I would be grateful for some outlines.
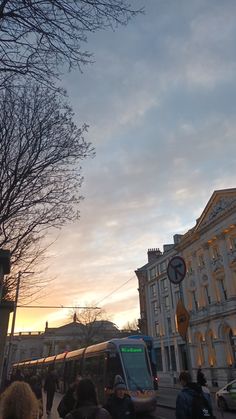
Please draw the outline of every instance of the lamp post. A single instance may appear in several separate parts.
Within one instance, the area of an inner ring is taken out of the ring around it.
[[[19,271],[17,277],[16,293],[15,298],[14,305],[12,322],[10,335],[9,338],[8,350],[7,353],[5,367],[4,378],[6,378],[8,374],[9,364],[11,354],[12,346],[12,342],[14,335],[15,326],[16,316],[17,307],[19,295],[20,285],[22,275],[27,274],[34,274],[34,272],[27,271],[21,272],[23,271]]]

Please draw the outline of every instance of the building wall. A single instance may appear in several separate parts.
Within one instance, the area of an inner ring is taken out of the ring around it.
[[[145,313],[142,302],[142,314],[146,319],[147,323],[146,330],[154,339],[160,378],[164,381],[175,382],[179,371],[188,367],[195,378],[197,368],[201,366],[208,380],[209,385],[222,385],[232,378],[236,376],[236,228],[236,189],[214,192],[202,214],[197,221],[194,227],[182,236],[175,236],[175,245],[171,247],[164,246],[165,251],[155,260],[136,271],[139,283],[142,271],[142,279],[146,276],[146,282],[141,285],[145,292]],[[169,260],[176,254],[181,255],[185,260],[187,267],[187,275],[180,285],[174,285],[168,280],[166,269]],[[181,296],[190,315],[190,322],[188,330],[187,345],[179,335],[176,323],[176,305]],[[140,292],[140,301],[143,297]],[[190,359],[187,366],[187,358]]]

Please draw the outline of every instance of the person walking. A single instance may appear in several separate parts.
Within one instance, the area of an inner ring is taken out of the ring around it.
[[[191,376],[188,371],[184,371],[180,373],[179,379],[182,389],[179,393],[176,400],[176,419],[195,419],[207,417],[208,419],[213,418],[212,409],[203,393],[200,385],[192,382]]]
[[[116,374],[113,387],[114,393],[109,397],[107,402],[104,407],[106,408],[111,415],[113,419],[135,419],[136,416],[134,406],[130,396],[126,393],[127,389],[122,377]]]
[[[66,415],[64,419],[111,419],[111,417],[107,410],[103,408],[98,405],[97,395],[95,386],[91,379],[87,378],[80,379],[76,387],[76,408]]]
[[[1,414],[1,419],[33,419],[37,418],[38,414],[38,402],[33,392],[28,383],[21,381],[15,381],[9,385],[6,390],[2,393],[1,398],[0,404]]]
[[[51,412],[52,407],[54,398],[55,392],[58,388],[59,387],[58,383],[58,379],[56,374],[54,368],[50,368],[46,376],[44,384],[44,390],[46,393],[46,412],[48,416]]]
[[[60,417],[64,419],[66,415],[67,414],[73,410],[76,406],[76,392],[77,386],[80,380],[82,379],[80,375],[77,375],[76,378],[75,382],[72,383],[62,398],[57,408],[58,413]]]
[[[201,367],[199,367],[197,371],[197,383],[201,386],[205,386],[207,383],[207,381],[204,374],[201,369]]]

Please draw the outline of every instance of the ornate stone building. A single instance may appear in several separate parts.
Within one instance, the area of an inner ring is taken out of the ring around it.
[[[149,260],[148,264],[136,271],[139,282],[140,312],[140,323],[143,333],[148,333],[154,337],[158,368],[160,377],[164,380],[174,380],[180,370],[188,366],[195,377],[197,368],[201,365],[210,385],[222,385],[232,378],[236,376],[236,233],[236,189],[227,189],[214,192],[201,215],[196,222],[195,226],[182,236],[178,235],[174,236],[174,244],[168,247],[164,246],[163,253],[151,251],[155,259]],[[180,286],[171,284],[168,279],[166,271],[167,264],[172,257],[178,254],[184,258],[187,266],[187,274]],[[176,304],[181,296],[190,315],[190,321],[187,340],[187,346],[178,333],[176,322]]]

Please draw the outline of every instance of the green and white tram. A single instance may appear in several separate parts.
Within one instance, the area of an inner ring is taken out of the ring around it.
[[[97,387],[98,397],[101,404],[105,403],[107,398],[113,391],[114,376],[118,375],[122,376],[127,387],[127,391],[134,403],[135,409],[138,412],[153,411],[156,406],[156,394],[153,385],[152,373],[148,354],[146,346],[143,340],[119,339],[112,339],[109,341],[97,344],[84,348],[38,360],[30,360],[13,365],[13,373],[15,369],[21,369],[24,374],[39,373],[42,377],[50,365],[53,365],[57,373],[62,391],[66,391],[69,386],[75,379],[77,375],[91,378]]]

